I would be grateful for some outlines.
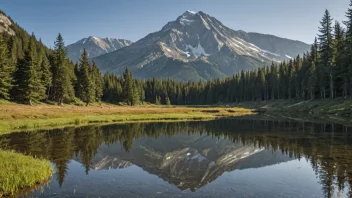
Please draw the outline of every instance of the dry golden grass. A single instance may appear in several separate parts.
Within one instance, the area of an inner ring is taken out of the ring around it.
[[[212,119],[223,117],[244,115],[253,113],[252,111],[244,108],[212,107],[192,107],[180,106],[176,107],[156,106],[136,106],[138,107],[120,106],[102,104],[98,106],[90,106],[86,107],[69,105],[63,106],[46,105],[46,104],[34,106],[31,106],[19,104],[0,104],[0,134],[8,133],[14,131],[35,129],[42,128],[51,128],[70,125],[81,125],[93,123],[106,123],[115,122],[138,121],[169,120],[189,120]]]

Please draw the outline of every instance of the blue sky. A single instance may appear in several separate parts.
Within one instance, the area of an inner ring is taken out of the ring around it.
[[[311,43],[317,33],[319,24],[325,9],[329,9],[334,19],[340,21],[345,20],[345,12],[349,6],[350,0],[256,0],[145,0],[64,0],[57,1],[47,0],[0,0],[0,8],[30,33],[34,32],[39,39],[39,36],[48,47],[53,46],[55,38],[59,32],[63,35],[66,44],[70,44],[90,35],[101,37],[107,37],[122,38],[136,41],[150,33],[159,30],[169,21],[173,21],[186,10],[202,11],[216,18],[229,27],[236,30],[240,29],[249,32],[259,32]]]

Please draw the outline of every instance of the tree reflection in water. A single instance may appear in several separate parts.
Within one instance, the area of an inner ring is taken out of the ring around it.
[[[263,148],[274,152],[278,151],[292,158],[300,159],[303,157],[309,161],[320,181],[325,197],[331,197],[336,191],[341,191],[347,187],[351,197],[352,171],[352,139],[351,128],[342,125],[331,123],[323,123],[301,122],[282,120],[259,119],[252,117],[240,119],[224,119],[205,122],[157,123],[140,123],[99,126],[90,126],[78,128],[70,128],[45,131],[16,133],[0,136],[0,148],[7,150],[15,150],[24,154],[43,157],[50,160],[56,166],[58,184],[63,185],[70,160],[77,158],[84,165],[87,175],[92,167],[99,148],[102,144],[109,145],[120,143],[126,152],[130,152],[134,141],[142,137],[151,137],[156,139],[162,137],[171,137],[181,133],[204,135],[225,139],[237,144],[259,148]],[[128,166],[129,162],[122,161],[122,166]],[[219,175],[215,175],[210,181],[214,179]]]

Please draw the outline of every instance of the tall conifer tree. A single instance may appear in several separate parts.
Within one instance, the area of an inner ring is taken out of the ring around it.
[[[87,51],[86,52],[85,48],[81,56],[79,70],[78,75],[78,85],[79,87],[78,96],[82,101],[86,103],[87,107],[90,103],[95,102],[96,94],[94,86],[94,79],[92,74],[92,70],[90,65],[89,62]]]
[[[4,99],[6,100],[10,99],[10,91],[13,85],[13,79],[12,75],[14,71],[13,63],[10,58],[9,60],[8,53],[9,53],[7,47],[7,46],[2,37],[2,35],[0,35],[0,99]]]
[[[67,56],[67,54],[62,36],[59,34],[57,38],[55,43],[54,54],[54,64],[52,68],[53,72],[53,91],[54,99],[61,105],[63,104],[65,100],[68,101],[72,101],[74,98],[73,80],[74,72],[73,66],[69,63]]]
[[[333,72],[334,58],[333,30],[332,23],[333,20],[328,10],[326,10],[323,17],[321,23],[320,21],[321,26],[319,29],[320,34],[319,35],[319,44],[320,52],[321,56],[319,66],[321,71],[320,80],[320,84],[323,94],[323,98],[325,98],[325,81],[326,77],[328,77],[330,84],[329,82],[330,94],[330,98],[334,98],[334,79],[335,77]]]
[[[351,98],[352,98],[352,0],[351,0],[350,5],[350,9],[349,7],[346,13],[347,21],[344,22],[346,26],[347,30],[346,31],[346,41],[345,46],[346,44],[345,53],[344,67],[345,75],[344,79],[345,81],[346,87],[350,87],[345,89],[349,89],[349,93]],[[349,79],[349,83],[347,82]]]

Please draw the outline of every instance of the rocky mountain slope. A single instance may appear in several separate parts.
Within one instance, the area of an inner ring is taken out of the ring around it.
[[[91,37],[81,39],[75,43],[71,44],[67,46],[68,55],[71,61],[76,62],[78,62],[84,48],[87,50],[90,59],[119,49],[128,46],[132,44],[132,42],[128,40],[112,38],[101,38],[93,36],[89,36]]]
[[[231,75],[242,70],[247,70],[264,66],[276,62],[286,60],[308,50],[310,46],[304,43],[274,36],[255,33],[247,33],[243,31],[235,31],[227,27],[215,18],[203,12],[186,11],[174,21],[168,23],[159,31],[150,34],[129,46],[116,51],[99,56],[94,59],[103,72],[110,72],[121,74],[126,67],[130,68],[135,76],[139,78],[159,77],[160,78],[171,78],[179,80],[206,80],[214,78],[220,78]]]
[[[12,22],[6,15],[1,12],[0,13],[0,33],[6,33],[10,35],[15,35],[15,31],[12,29],[11,28]]]

